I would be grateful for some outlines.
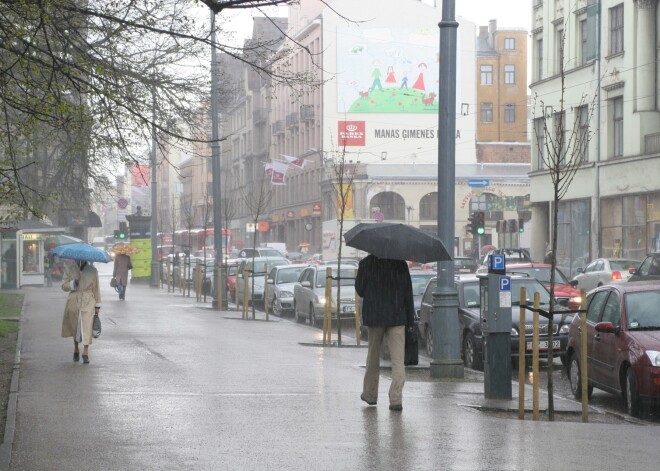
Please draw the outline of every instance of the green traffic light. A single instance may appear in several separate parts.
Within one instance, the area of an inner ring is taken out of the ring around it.
[[[119,237],[121,239],[125,239],[126,235],[123,233],[121,233]]]
[[[480,235],[484,235],[485,233],[485,228],[483,227],[478,227],[477,230],[477,234]]]

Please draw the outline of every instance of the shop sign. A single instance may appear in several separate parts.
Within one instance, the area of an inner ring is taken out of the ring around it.
[[[42,234],[26,233],[24,233],[23,236],[23,240],[41,240],[43,236]]]
[[[259,221],[257,225],[257,228],[259,232],[265,232],[269,231],[270,227],[270,225],[268,221]]]
[[[314,203],[312,207],[312,213],[315,215],[319,215],[321,212],[321,204],[319,203]]]
[[[287,211],[286,216],[287,218],[291,219],[295,217],[295,212],[293,211]]]
[[[310,215],[310,212],[308,208],[302,208],[300,211],[300,216],[302,217],[306,217]]]

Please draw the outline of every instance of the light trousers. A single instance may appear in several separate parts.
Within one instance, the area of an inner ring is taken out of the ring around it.
[[[405,325],[385,327],[384,326],[372,327],[367,327],[368,331],[368,350],[365,375],[363,385],[363,396],[370,401],[377,402],[378,394],[378,388],[380,373],[380,351],[384,337],[387,336],[388,345],[390,353],[392,368],[392,380],[389,391],[389,397],[390,405],[402,405],[402,392],[405,381],[405,368],[404,363],[405,341]]]

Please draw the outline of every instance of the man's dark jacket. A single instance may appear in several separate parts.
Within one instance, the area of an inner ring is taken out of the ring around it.
[[[414,326],[414,307],[412,285],[408,267],[405,261],[386,259],[379,259],[371,254],[360,261],[355,283],[356,292],[363,298],[362,307],[362,323],[366,326],[396,326],[401,325]]]

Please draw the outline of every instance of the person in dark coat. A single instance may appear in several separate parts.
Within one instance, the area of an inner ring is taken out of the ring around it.
[[[119,294],[119,299],[124,300],[129,277],[128,272],[132,268],[130,256],[123,254],[117,254],[114,261],[113,278],[116,278],[117,282],[117,290]]]
[[[405,261],[378,258],[372,254],[360,261],[355,283],[356,293],[364,299],[361,304],[362,320],[368,331],[368,355],[361,399],[371,406],[377,404],[380,369],[380,350],[384,337],[387,336],[392,366],[392,380],[389,391],[390,410],[398,411],[402,410],[402,392],[405,381],[404,353],[405,349],[405,328],[414,326],[414,309],[412,284],[408,267]]]

